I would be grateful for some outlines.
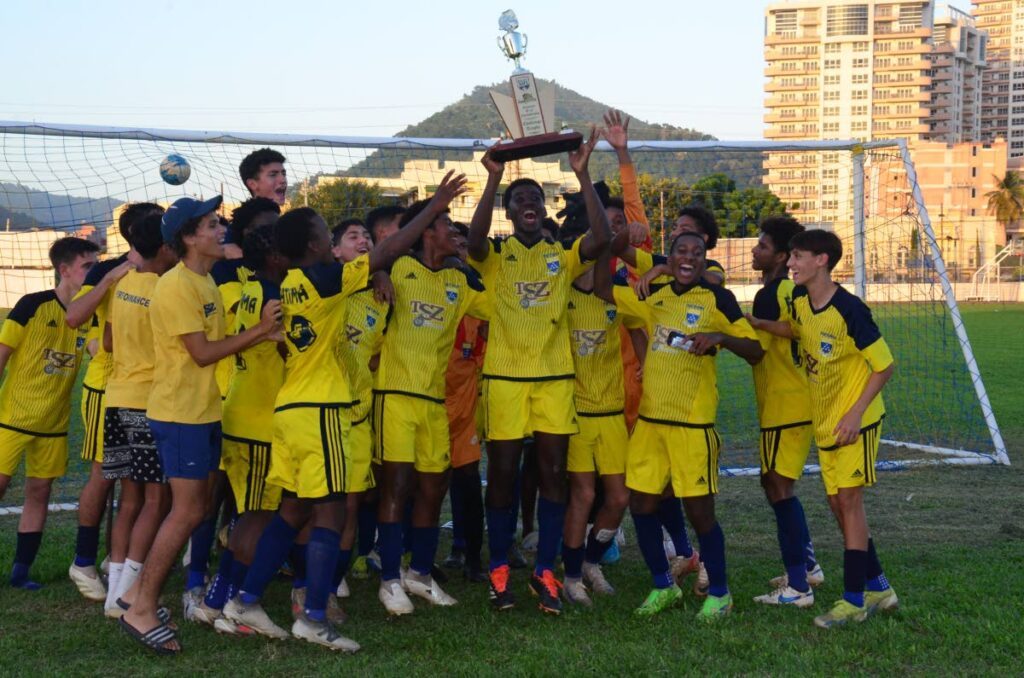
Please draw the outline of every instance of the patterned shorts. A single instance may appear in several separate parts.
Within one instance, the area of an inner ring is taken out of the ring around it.
[[[104,459],[102,468],[104,477],[109,480],[127,478],[135,482],[146,483],[160,483],[165,481],[163,470],[153,436],[144,410],[138,409],[108,407],[105,412],[104,427]]]

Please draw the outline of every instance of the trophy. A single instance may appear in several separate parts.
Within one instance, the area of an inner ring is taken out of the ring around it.
[[[513,141],[499,142],[494,145],[491,155],[495,160],[502,162],[563,152],[577,149],[582,143],[582,134],[570,131],[560,133],[554,130],[554,86],[547,83],[539,87],[532,73],[522,67],[520,61],[525,55],[527,44],[527,36],[517,31],[519,23],[513,10],[506,10],[499,19],[499,28],[506,32],[498,37],[499,48],[515,65],[510,80],[510,92],[490,90],[489,94]]]

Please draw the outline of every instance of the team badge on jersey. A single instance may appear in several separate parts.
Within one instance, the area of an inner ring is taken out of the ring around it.
[[[446,291],[445,293],[447,302],[450,304],[457,302],[459,294],[459,289],[457,285],[450,283],[446,284]]]
[[[208,317],[217,311],[216,307],[216,303],[208,303],[203,305],[204,317]]]
[[[828,358],[832,356],[833,351],[835,344],[836,336],[823,332],[820,337],[820,351],[823,358]]]
[[[377,322],[377,316],[373,313],[367,313],[366,318],[366,324],[368,328],[374,328]]]
[[[605,311],[607,319],[609,323],[613,323],[617,316],[617,307],[613,305],[607,303]]]
[[[571,335],[576,346],[577,354],[582,357],[592,355],[598,352],[606,342],[606,330],[573,330]]]
[[[287,333],[287,337],[299,352],[303,352],[309,348],[317,339],[317,335],[311,323],[303,316],[296,315],[292,318],[290,326]]]
[[[558,253],[554,252],[544,254],[548,275],[555,275],[559,273],[560,269],[560,261]]]
[[[688,328],[693,328],[697,326],[701,318],[704,309],[702,306],[691,304],[687,304],[685,312],[685,322]]]
[[[550,284],[546,281],[539,281],[537,282],[514,282],[514,288],[516,293],[520,299],[520,306],[523,308],[529,308],[535,306],[545,305],[550,294]]]
[[[420,301],[411,300],[411,309],[413,316],[413,325],[417,327],[442,327],[444,322],[444,307]]]

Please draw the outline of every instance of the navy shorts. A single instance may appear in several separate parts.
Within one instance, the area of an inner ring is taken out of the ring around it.
[[[191,424],[157,421],[150,418],[149,423],[159,451],[164,473],[167,478],[177,478],[205,480],[211,472],[216,471],[219,467],[221,451],[221,423]]]

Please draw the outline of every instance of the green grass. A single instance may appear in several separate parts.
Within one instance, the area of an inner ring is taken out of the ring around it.
[[[811,476],[800,488],[826,579],[813,612],[761,608],[750,597],[766,591],[766,579],[780,570],[773,517],[754,478],[723,479],[717,506],[727,538],[730,584],[737,604],[734,616],[711,628],[696,624],[697,601],[688,594],[683,607],[647,621],[631,615],[648,590],[649,580],[631,537],[621,563],[605,569],[620,594],[599,601],[593,610],[571,609],[559,619],[540,616],[526,593],[525,574],[516,571],[513,584],[521,605],[506,615],[489,611],[485,587],[455,580],[446,588],[461,601],[457,609],[437,610],[418,605],[413,617],[389,622],[376,599],[376,581],[354,582],[345,632],[363,644],[363,653],[341,658],[306,644],[220,637],[205,629],[185,625],[181,639],[187,650],[180,657],[165,659],[142,651],[100,615],[98,607],[81,599],[65,577],[74,544],[75,515],[60,513],[50,523],[34,574],[48,586],[33,594],[0,588],[0,675],[31,674],[92,675],[103,672],[238,674],[329,673],[432,675],[620,673],[911,673],[1019,673],[1024,654],[1020,631],[1024,582],[1024,399],[1018,383],[1020,372],[1019,338],[1024,327],[1024,307],[967,306],[963,313],[1014,467],[920,467],[910,471],[883,474],[867,499],[869,516],[885,568],[902,601],[900,611],[856,627],[825,632],[813,628],[809,619],[841,595],[841,540],[826,509],[820,479]],[[0,516],[0,563],[9,563],[13,553],[15,518]],[[268,610],[281,623],[287,619],[286,583],[282,582],[269,593]],[[181,576],[176,573],[166,589],[169,604],[180,619]]]

